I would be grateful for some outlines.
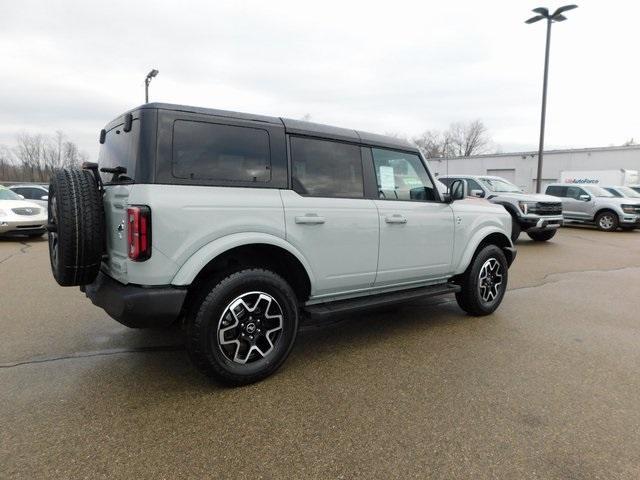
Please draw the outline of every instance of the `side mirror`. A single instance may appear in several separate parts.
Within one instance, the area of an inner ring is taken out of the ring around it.
[[[48,195],[44,195],[40,197],[41,200],[46,201],[48,200]]]
[[[470,191],[470,196],[478,198],[483,198],[484,196],[484,192],[481,190],[475,189]]]
[[[19,194],[17,194],[20,199],[25,199],[25,197],[23,195]]]
[[[410,199],[413,200],[418,200],[423,201],[427,200],[427,191],[426,187],[418,187],[410,189]]]
[[[579,200],[584,201],[590,201],[591,199],[591,197],[589,195],[583,194],[579,196]]]
[[[467,182],[461,179],[457,179],[452,182],[449,187],[449,192],[445,196],[445,200],[449,203],[457,200],[461,200],[465,198],[467,194]]]

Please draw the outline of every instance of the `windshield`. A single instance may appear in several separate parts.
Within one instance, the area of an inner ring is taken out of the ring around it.
[[[628,198],[640,198],[640,193],[637,192],[633,189],[629,187],[616,187],[616,190]]]
[[[582,186],[587,192],[593,196],[598,197],[614,197],[614,195],[601,187],[595,186],[589,185],[591,186]]]
[[[481,178],[479,179],[490,191],[498,193],[521,193],[522,191],[520,188],[503,179],[491,178]]]
[[[0,200],[21,200],[21,197],[17,194],[15,193],[11,190],[1,187],[0,188]]]

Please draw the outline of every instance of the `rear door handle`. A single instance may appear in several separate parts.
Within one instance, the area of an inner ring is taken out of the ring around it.
[[[324,224],[325,222],[325,218],[317,215],[318,214],[307,214],[303,216],[296,216],[295,219],[295,223],[298,224]]]
[[[408,219],[404,216],[400,214],[392,214],[394,215],[389,215],[385,216],[385,221],[386,223],[395,224],[406,224]]]

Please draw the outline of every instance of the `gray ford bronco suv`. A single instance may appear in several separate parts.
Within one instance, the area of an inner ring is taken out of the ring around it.
[[[113,119],[101,132],[99,162],[84,164],[82,169],[57,170],[50,183],[48,232],[52,273],[61,286],[79,286],[90,300],[124,325],[140,328],[166,326],[180,320],[184,327],[187,349],[195,365],[215,379],[230,384],[252,383],[273,373],[285,360],[294,344],[300,318],[321,319],[366,308],[410,301],[424,296],[454,293],[461,308],[472,315],[489,315],[499,306],[507,288],[508,269],[516,254],[510,239],[511,217],[501,206],[466,197],[463,182],[454,183],[446,195],[434,188],[434,178],[417,148],[395,138],[289,119],[182,106],[149,103]]]
[[[512,215],[512,226],[511,239],[514,244],[523,231],[534,241],[547,241],[554,237],[557,230],[563,225],[562,202],[557,198],[549,195],[524,193],[519,187],[500,177],[481,175],[447,175],[437,178],[446,185],[456,180],[462,180],[466,183],[470,196],[487,199],[493,203],[502,205]]]

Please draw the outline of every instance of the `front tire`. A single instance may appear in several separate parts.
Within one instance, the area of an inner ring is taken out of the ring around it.
[[[610,232],[618,230],[619,222],[618,215],[612,211],[605,211],[597,215],[596,220],[596,225],[600,230]]]
[[[460,292],[456,293],[456,299],[459,306],[467,313],[474,316],[482,316],[491,314],[498,308],[505,294],[508,280],[508,265],[506,257],[502,249],[494,245],[487,245],[478,252],[463,275]]]
[[[547,230],[532,232],[527,232],[527,235],[533,240],[539,242],[547,241],[554,237],[556,233],[555,229],[551,230]]]
[[[257,268],[238,271],[227,276],[212,286],[206,287],[187,316],[187,348],[193,362],[203,373],[220,382],[230,385],[242,385],[259,381],[275,372],[287,358],[294,344],[298,327],[298,304],[295,294],[290,286],[283,278],[271,271]]]

